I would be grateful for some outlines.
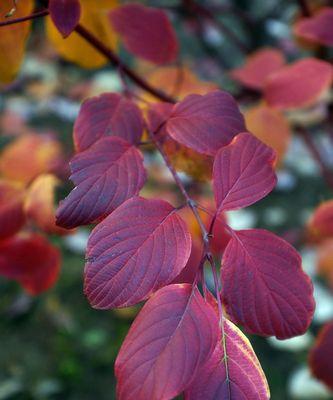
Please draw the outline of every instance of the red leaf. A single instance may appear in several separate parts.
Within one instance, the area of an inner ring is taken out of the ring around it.
[[[0,183],[0,240],[6,239],[15,234],[22,228],[25,223],[26,219],[23,207],[24,194],[23,191],[12,184],[8,181],[1,180]]]
[[[270,397],[269,388],[264,373],[249,341],[245,335],[230,321],[224,319],[225,346],[223,344],[221,336],[217,343],[214,351],[209,359],[198,372],[192,384],[185,392],[185,400],[215,400],[219,399],[250,400],[268,400]],[[224,346],[226,349],[227,358],[225,358]]]
[[[57,224],[68,229],[81,225],[91,223],[106,216],[126,200],[137,194],[144,184],[146,178],[146,174],[143,165],[143,159],[141,154],[136,148],[120,138],[116,137],[106,137],[101,139],[87,150],[75,156],[70,163],[72,174],[70,178],[76,186],[66,199],[61,201],[56,214]]]
[[[311,350],[309,356],[309,361],[310,367],[314,376],[318,379],[322,381],[333,391],[333,344],[333,320],[332,322],[326,323],[321,329],[319,333],[314,346]]]
[[[216,345],[218,325],[217,317],[211,306],[206,303],[196,288],[186,284],[169,285],[158,291],[146,304],[134,322],[121,348],[116,361],[115,372],[118,380],[117,391],[117,399],[122,400],[134,399],[139,400],[169,400],[180,394],[193,379],[197,371],[208,358]]]
[[[298,36],[312,42],[317,43],[328,46],[333,46],[333,8],[327,7],[323,7],[313,16],[308,18],[304,18],[297,22],[294,28],[294,33]]]
[[[310,238],[315,241],[317,240],[321,240],[326,238],[333,237],[333,200],[328,200],[321,203],[314,211],[308,223],[308,230]]]
[[[187,263],[180,273],[171,283],[193,283],[195,279],[199,269],[203,254],[202,244],[200,240],[192,238],[192,245],[189,259],[188,259]]]
[[[243,325],[247,331],[256,334],[267,336],[275,335],[278,339],[284,339],[303,334],[307,329],[311,321],[315,306],[313,296],[313,288],[310,279],[302,270],[300,256],[292,246],[282,239],[267,231],[258,229],[252,229],[235,232],[227,247],[223,256],[221,273],[222,287],[222,297],[228,314],[235,323]]]
[[[96,308],[103,309],[133,305],[149,297],[153,292],[171,282],[185,266],[190,255],[191,247],[191,238],[185,223],[176,213],[174,208],[168,203],[162,200],[149,200],[139,197],[135,197],[125,202],[100,224],[94,229],[88,243],[87,254],[87,262],[85,270],[85,292],[91,305]]]
[[[74,141],[77,151],[84,151],[103,136],[118,136],[133,144],[138,144],[141,138],[143,131],[143,120],[141,112],[135,103],[115,93],[106,93],[99,96],[88,99],[84,101],[81,107],[80,112],[74,126]]]
[[[129,4],[118,7],[111,11],[109,15],[112,24],[115,31],[121,35],[127,50],[137,56],[156,64],[161,64],[171,62],[176,59],[178,52],[178,44],[176,36],[172,26],[165,12],[159,9],[149,7],[139,4]]]
[[[165,134],[165,126],[164,124],[168,119],[172,113],[173,105],[172,103],[162,102],[151,104],[148,110],[147,115],[148,129],[153,133],[157,133],[158,131],[160,135]]]
[[[32,234],[28,236],[16,236],[4,242],[0,243],[0,274],[10,279],[18,281],[28,293],[35,295],[39,294],[47,290],[54,285],[58,277],[60,269],[60,254],[57,248],[51,245],[43,236],[36,234]]]
[[[232,78],[238,81],[245,86],[257,90],[262,90],[266,79],[271,73],[275,72],[281,68],[285,63],[285,59],[283,53],[279,50],[272,48],[264,48],[255,52],[248,57],[247,58],[245,63],[242,67],[234,69],[231,73]]]
[[[79,22],[81,13],[81,8],[79,0],[49,0],[49,10],[51,18],[53,22],[61,34],[65,37],[71,34]]]
[[[333,67],[327,62],[309,57],[282,68],[270,76],[266,81],[264,92],[265,99],[270,106],[280,109],[292,109],[306,107],[310,106],[317,102],[326,90],[328,90],[332,82],[333,76]]]
[[[213,182],[215,198],[218,212],[237,209],[251,205],[267,195],[273,189],[276,184],[276,176],[273,168],[273,164],[275,160],[275,154],[274,150],[267,146],[251,134],[247,133],[241,133],[235,137],[229,145],[222,148],[217,153],[214,161],[213,174]]]
[[[243,116],[240,112],[236,102],[232,96],[226,92],[222,91],[214,91],[204,95],[189,95],[182,101],[176,104],[166,126],[168,132],[175,140],[188,147],[200,153],[211,155],[215,155],[219,148],[229,143],[236,134],[246,130]]]

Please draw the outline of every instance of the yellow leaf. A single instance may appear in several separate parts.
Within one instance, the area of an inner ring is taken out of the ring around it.
[[[27,22],[0,27],[0,82],[7,84],[14,80],[20,68],[24,55],[26,43],[30,31],[31,21],[25,21]],[[25,0],[18,3],[16,12],[13,14],[12,18],[19,18],[31,14],[33,7],[33,0]],[[13,0],[0,0],[0,22],[7,20],[10,20],[4,16],[13,8]]]
[[[46,25],[47,35],[49,39],[61,56],[69,61],[73,62],[85,68],[97,68],[101,67],[107,63],[107,59],[103,56],[90,44],[78,35],[75,31],[68,37],[64,39],[55,26],[49,17],[47,17]],[[109,10],[117,6],[118,0],[103,0],[99,1],[85,0],[81,0],[81,15],[80,24],[97,36],[99,40],[109,47],[115,48],[117,40],[116,34],[113,31],[107,15]]]

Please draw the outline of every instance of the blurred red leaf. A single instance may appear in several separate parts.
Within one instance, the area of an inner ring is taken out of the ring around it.
[[[235,231],[223,255],[221,272],[222,290],[222,297],[228,314],[234,322],[243,325],[248,332],[265,336],[273,335],[280,339],[284,339],[303,334],[308,328],[312,318],[315,306],[313,295],[313,289],[311,281],[307,275],[303,272],[301,264],[301,257],[291,245],[268,231],[257,229]]]
[[[191,238],[185,223],[177,214],[172,206],[163,200],[149,200],[139,197],[134,197],[123,204],[94,229],[89,239],[86,257],[88,261],[85,268],[85,280],[84,289],[89,301],[94,308],[105,309],[133,305],[149,297],[153,292],[171,282],[185,266],[189,258],[191,249]]]
[[[0,275],[5,276],[6,278],[18,281],[29,294],[33,295],[37,295],[51,288],[55,283],[58,277],[60,269],[60,254],[59,250],[50,244],[43,236],[36,234],[17,236],[0,243]]]
[[[248,206],[256,202],[267,195],[276,185],[276,178],[273,167],[275,159],[275,152],[251,134],[247,133],[241,133],[235,137],[229,145],[220,149],[216,155],[213,170],[213,182],[215,198],[218,212],[236,209]]]
[[[178,43],[175,33],[166,13],[162,10],[149,7],[139,4],[128,4],[116,8],[109,13],[110,20],[115,31],[120,34],[128,51],[139,57],[156,64],[161,64],[171,62],[176,59],[178,52]]]
[[[74,134],[73,132],[75,146],[77,151],[82,151],[88,148],[99,139],[104,136],[117,136],[122,138],[132,144],[138,144],[141,138],[143,131],[143,121],[141,111],[136,104],[116,93],[106,93],[99,96],[90,98],[84,101],[81,107],[80,112],[74,126]]]
[[[329,237],[333,237],[333,200],[329,200],[320,204],[315,210],[308,223],[308,232],[311,240],[315,240],[313,241],[324,239]]]
[[[333,46],[333,8],[327,7],[323,7],[314,15],[310,17],[302,19],[296,23],[294,27],[294,31],[295,35],[312,42],[321,44],[327,46]]]
[[[9,182],[4,180],[0,180],[0,240],[6,239],[15,234],[24,226],[26,219],[23,207],[24,195],[23,190]]]
[[[311,370],[314,376],[318,379],[323,382],[333,391],[333,344],[333,321],[325,324],[321,329],[316,340],[314,347],[310,350],[309,357],[309,362]]]
[[[119,137],[103,137],[87,150],[76,155],[72,160],[70,164],[72,174],[70,178],[76,186],[64,201],[60,202],[56,215],[57,225],[67,228],[67,229],[94,222],[105,217],[117,207],[125,201],[138,193],[144,184],[146,178],[146,174],[143,164],[143,158],[140,152],[133,146]]]
[[[270,74],[279,70],[285,63],[284,54],[280,50],[272,48],[264,48],[254,52],[249,56],[248,56],[244,65],[231,71],[232,78],[236,80],[246,87],[257,90],[262,90],[264,86],[265,81]]]
[[[63,37],[67,37],[74,30],[80,19],[81,9],[79,0],[49,0],[49,6],[48,6],[51,18],[53,22]]]
[[[131,327],[118,355],[115,366],[115,372],[118,380],[117,391],[117,399],[125,400],[134,398],[138,400],[167,400],[175,397],[181,393],[193,379],[196,373],[211,354],[216,344],[218,331],[218,323],[216,315],[211,306],[206,303],[197,289],[187,284],[169,285],[158,291],[145,305]]]
[[[208,360],[198,372],[189,388],[185,392],[185,400],[213,400],[222,399],[249,400],[268,400],[270,397],[269,388],[264,373],[252,347],[246,336],[230,321],[224,319],[224,323],[225,345],[223,343],[221,335],[211,356]],[[226,348],[227,354],[224,353]]]
[[[200,153],[211,155],[215,155],[219,148],[229,143],[236,134],[246,130],[244,119],[239,110],[237,103],[231,95],[223,91],[214,91],[204,95],[189,95],[182,101],[176,104],[166,126],[167,132],[178,142]]]
[[[278,71],[270,75],[265,84],[264,93],[265,100],[267,101],[268,105],[280,109],[291,109],[307,107],[312,105],[318,101],[324,92],[328,90],[332,82],[333,76],[333,68],[330,63],[309,57],[295,62],[282,68]]]

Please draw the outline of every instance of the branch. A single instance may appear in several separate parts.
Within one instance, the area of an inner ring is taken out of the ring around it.
[[[318,149],[315,145],[310,134],[305,128],[301,127],[296,127],[296,131],[303,140],[305,144],[315,160],[321,168],[322,174],[328,186],[332,189],[333,189],[333,174],[332,172],[327,166],[323,160],[321,155]]]
[[[2,22],[0,22],[0,27],[7,26],[15,24],[20,23],[38,18],[47,16],[49,13],[49,11],[47,10],[43,10],[39,11],[24,17],[13,19],[9,19]]]
[[[310,17],[311,15],[311,11],[309,6],[307,2],[307,0],[297,0],[297,2],[301,11],[303,16],[306,17]]]

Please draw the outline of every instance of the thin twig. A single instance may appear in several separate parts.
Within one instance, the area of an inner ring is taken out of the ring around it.
[[[41,10],[29,15],[22,17],[13,19],[9,19],[0,23],[0,27],[8,26],[11,25],[15,24],[20,23],[38,18],[47,16],[49,13],[49,11],[47,10]]]

